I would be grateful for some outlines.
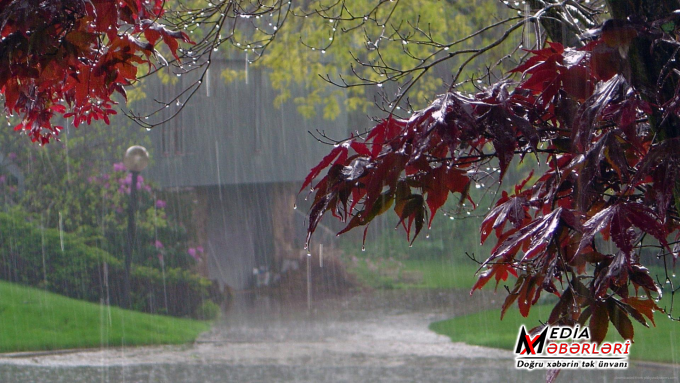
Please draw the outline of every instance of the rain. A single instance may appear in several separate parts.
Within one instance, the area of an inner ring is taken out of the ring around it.
[[[40,146],[27,143],[24,136],[6,134],[0,140],[0,382],[444,382],[542,382],[547,370],[516,369],[515,345],[521,323],[530,328],[542,324],[559,298],[545,293],[527,318],[522,318],[514,305],[501,322],[501,307],[515,280],[501,281],[470,293],[494,244],[480,242],[479,226],[501,191],[498,164],[467,170],[476,207],[451,197],[433,221],[411,245],[396,215],[389,212],[363,227],[337,235],[348,223],[325,217],[307,246],[307,232],[315,187],[300,189],[308,173],[333,147],[328,138],[340,140],[376,126],[370,117],[382,114],[378,102],[364,110],[347,108],[352,92],[328,84],[323,94],[340,111],[328,119],[323,106],[303,104],[313,87],[306,81],[290,84],[289,97],[281,102],[267,69],[250,63],[247,52],[211,59],[209,70],[154,75],[129,94],[131,110],[162,110],[152,118],[165,122],[147,130],[120,113],[107,125],[100,123],[63,130],[60,141]],[[655,345],[671,351],[661,359],[637,359],[635,354],[628,369],[563,369],[557,382],[610,382],[620,380],[680,381],[680,347],[678,330],[658,312],[655,329],[636,326],[636,346],[652,354]],[[359,156],[339,172],[352,181],[361,178],[369,160]],[[509,178],[520,180],[528,175],[524,166],[534,160],[528,156],[509,165]],[[647,332],[668,331],[657,344],[644,343]],[[393,83],[376,81],[370,91],[392,91]],[[519,37],[526,46],[536,37],[526,28]],[[680,282],[674,273],[664,282],[672,286]],[[190,98],[180,94],[201,82]],[[405,49],[417,45],[398,37]],[[132,158],[127,148],[142,146]],[[373,103],[382,92],[365,97]],[[388,104],[397,111],[408,106]]]
[[[102,293],[94,319],[78,326],[97,326],[98,345],[76,342],[64,349],[8,350],[0,356],[0,380],[8,382],[32,381],[39,382],[317,382],[321,381],[420,382],[453,381],[541,381],[544,372],[515,370],[511,351],[456,342],[432,330],[432,324],[452,318],[488,311],[481,328],[496,327],[502,292],[486,289],[469,296],[476,266],[464,253],[480,257],[490,250],[471,235],[468,240],[451,232],[473,233],[480,219],[455,211],[455,205],[437,220],[425,238],[410,246],[394,228],[396,221],[390,216],[374,223],[362,252],[361,235],[334,236],[342,227],[330,220],[324,221],[308,250],[304,250],[306,213],[310,203],[298,189],[307,171],[328,149],[307,133],[322,125],[327,136],[346,136],[361,118],[344,112],[334,120],[306,119],[294,112],[295,104],[289,101],[279,108],[273,106],[274,93],[261,70],[251,68],[245,78],[226,87],[214,85],[221,68],[240,64],[227,61],[216,63],[205,79],[206,85],[183,113],[162,127],[142,132],[118,118],[119,142],[109,143],[109,148],[135,140],[149,149],[150,165],[140,172],[140,209],[147,208],[148,216],[136,215],[149,243],[137,246],[158,251],[146,264],[161,271],[161,288],[137,306],[150,313],[185,313],[179,317],[197,317],[182,308],[184,296],[175,291],[176,270],[177,264],[213,282],[211,294],[219,296],[219,311],[206,331],[186,345],[135,345],[126,333],[126,315],[115,312],[111,300],[119,301],[108,263],[102,261],[98,268]],[[30,180],[25,172],[52,166],[66,166],[72,180],[59,185],[66,194],[74,181],[83,183],[79,190],[94,188],[101,194],[91,199],[96,224],[91,246],[120,253],[104,240],[113,225],[125,224],[123,217],[129,195],[130,179],[122,162],[123,153],[104,152],[98,160],[99,172],[84,172],[88,158],[73,158],[87,147],[73,145],[65,154],[59,144],[40,149],[50,153],[47,158],[32,151],[20,155],[3,148],[4,213],[11,214]],[[42,307],[53,272],[51,261],[78,268],[70,248],[78,241],[68,233],[74,222],[84,221],[65,200],[49,203],[41,221],[34,222],[40,258],[39,282],[20,304]],[[634,363],[630,370],[564,371],[560,379],[576,382],[611,381],[621,377],[660,376],[677,379],[680,369]],[[20,252],[21,224],[2,233],[5,246]],[[168,96],[175,88],[151,83],[144,92]],[[82,129],[69,131],[69,143],[79,142],[92,132]],[[19,324],[5,321],[5,338]],[[3,279],[15,281],[11,270],[4,270]],[[43,306],[41,313],[49,316],[54,307]],[[175,87],[193,80],[186,74]],[[78,311],[63,320],[78,321]],[[121,196],[119,206],[108,202]],[[2,267],[13,267],[5,260]]]

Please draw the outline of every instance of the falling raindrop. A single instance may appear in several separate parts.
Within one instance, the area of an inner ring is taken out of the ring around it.
[[[60,211],[58,214],[59,221],[58,223],[59,227],[59,231],[60,241],[61,251],[64,252],[64,239],[63,220],[62,214]]]

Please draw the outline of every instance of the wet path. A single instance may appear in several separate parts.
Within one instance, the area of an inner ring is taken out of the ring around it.
[[[266,298],[240,297],[226,318],[194,345],[179,347],[153,347],[99,350],[60,355],[14,358],[0,357],[0,382],[307,382],[469,382],[540,381],[545,378],[542,372],[521,372],[513,370],[513,358],[511,352],[456,343],[427,329],[428,323],[495,304],[491,295],[468,299],[465,294],[458,295],[434,292],[382,292],[319,302],[310,313],[305,304],[280,302]],[[637,365],[626,371],[617,372],[601,371],[594,372],[568,371],[560,377],[559,382],[588,382],[641,381],[646,377],[656,382],[680,381],[680,369]]]

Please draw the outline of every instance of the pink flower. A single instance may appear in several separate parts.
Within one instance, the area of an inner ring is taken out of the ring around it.
[[[131,186],[132,182],[132,173],[127,173],[125,177],[126,178],[123,178],[119,179],[119,183],[126,185]],[[140,174],[137,178],[137,188],[138,190],[142,188],[143,186],[144,180],[143,178]]]
[[[11,160],[15,160],[17,158],[17,154],[13,152],[11,152],[8,154],[8,158]]]
[[[157,209],[162,209],[166,207],[166,202],[163,200],[159,200],[161,199],[157,200],[155,205]]]
[[[165,247],[164,246],[160,240],[156,240],[155,242],[155,246],[157,249],[161,249]]]
[[[121,162],[118,162],[113,164],[113,170],[117,172],[122,171],[126,171],[125,165]]]
[[[195,248],[189,248],[188,250],[188,254],[197,261],[201,260],[200,259],[200,255],[199,257],[198,255]]]

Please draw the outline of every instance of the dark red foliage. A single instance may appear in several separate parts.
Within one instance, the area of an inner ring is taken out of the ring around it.
[[[498,181],[502,181],[513,158],[534,155],[541,165],[510,194],[504,190],[481,224],[482,243],[493,233],[498,241],[471,291],[481,288],[493,278],[497,284],[512,275],[517,279],[502,307],[502,315],[515,301],[525,317],[544,291],[559,297],[547,324],[589,324],[595,341],[603,340],[610,322],[625,339],[633,338],[632,319],[646,325],[658,308],[652,297],[662,292],[640,261],[639,252],[643,237],[655,240],[660,252],[675,254],[666,239],[679,237],[680,179],[680,147],[675,136],[659,122],[679,115],[680,89],[675,81],[675,96],[665,99],[659,87],[657,100],[646,99],[632,83],[622,48],[642,33],[653,34],[646,26],[631,27],[624,42],[598,39],[579,49],[564,48],[560,43],[550,43],[543,49],[531,52],[530,58],[515,69],[519,80],[498,82],[470,96],[455,91],[440,96],[427,108],[416,112],[407,121],[391,116],[369,131],[364,139],[355,137],[342,142],[310,173],[302,189],[308,187],[324,168],[331,168],[312,188],[314,200],[310,213],[310,236],[324,213],[330,212],[349,224],[342,232],[368,224],[378,215],[392,208],[412,241],[452,194],[460,201],[470,199],[469,187],[488,166],[499,166]],[[610,254],[603,243],[611,241],[619,250]]]
[[[185,33],[170,31],[157,22],[163,13],[164,1],[118,0],[50,0],[37,2],[28,0],[0,0],[0,89],[4,99],[6,115],[18,114],[23,120],[13,129],[26,132],[34,142],[45,144],[58,135],[62,127],[51,124],[55,114],[73,118],[74,126],[94,120],[102,120],[109,124],[109,116],[116,113],[112,96],[115,91],[125,96],[125,87],[136,81],[139,65],[150,64],[150,56],[156,53],[157,41],[161,39],[175,57],[179,40],[191,42]]]

